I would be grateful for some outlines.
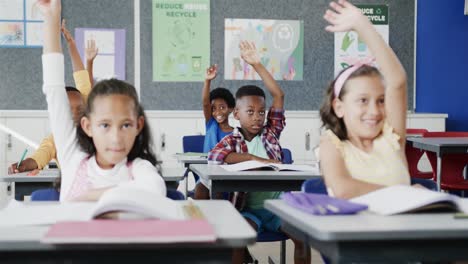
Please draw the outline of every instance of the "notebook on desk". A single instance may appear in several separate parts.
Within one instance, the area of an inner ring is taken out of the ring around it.
[[[157,220],[151,219],[149,220],[102,220],[80,221],[61,222],[52,226],[41,240],[42,243],[55,244],[67,244],[88,243],[92,244],[111,243],[119,244],[126,243],[175,243],[198,242],[216,242],[216,235],[214,229],[208,221],[202,219],[196,220]]]

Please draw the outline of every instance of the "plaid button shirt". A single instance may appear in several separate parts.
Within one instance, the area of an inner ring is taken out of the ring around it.
[[[282,160],[281,149],[279,142],[280,135],[285,125],[284,109],[278,109],[270,108],[267,118],[267,123],[263,128],[261,134],[261,139],[268,155],[270,159],[274,159],[280,161]],[[227,156],[231,153],[248,153],[247,145],[243,136],[239,128],[235,128],[233,133],[223,138],[208,154],[208,160],[210,164],[222,164]]]
[[[279,140],[282,130],[284,129],[285,123],[284,109],[278,109],[270,108],[267,117],[267,123],[263,128],[261,134],[261,139],[265,148],[269,158],[280,161],[282,160],[282,152]],[[235,128],[233,133],[223,138],[208,154],[208,164],[223,164],[226,157],[231,153],[248,153],[247,145],[243,136],[239,128]],[[237,209],[241,210],[245,205],[245,193],[240,192],[231,194],[231,201]]]

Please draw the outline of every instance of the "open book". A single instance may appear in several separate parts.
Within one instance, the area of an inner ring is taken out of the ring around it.
[[[377,190],[350,200],[352,202],[368,205],[370,211],[384,215],[390,215],[402,213],[429,211],[459,211],[468,213],[468,199],[464,199],[454,195],[403,185],[396,185]]]
[[[315,173],[319,174],[318,164],[312,165],[303,165],[285,164],[269,163],[265,163],[257,161],[247,161],[228,165],[221,165],[219,166],[228,171],[234,171],[255,170],[259,170],[266,169],[278,171],[306,171]]]
[[[136,219],[155,218],[165,220],[181,220],[191,218],[201,218],[198,214],[200,214],[198,209],[191,203],[187,206],[183,206],[179,203],[166,197],[162,197],[148,190],[137,188],[130,186],[121,185],[105,192],[101,197],[93,209],[89,219],[111,216],[109,218],[128,219]],[[107,213],[118,213],[118,215],[112,214]]]

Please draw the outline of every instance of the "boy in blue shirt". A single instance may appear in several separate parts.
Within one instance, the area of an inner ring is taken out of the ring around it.
[[[207,69],[202,94],[203,111],[205,119],[206,131],[203,152],[207,153],[222,139],[227,135],[232,134],[233,128],[229,124],[229,116],[232,112],[235,105],[235,100],[231,92],[227,88],[218,87],[210,92],[211,81],[216,78],[218,67],[216,63]],[[201,177],[195,188],[194,199],[209,199],[209,192],[210,182],[203,180]]]

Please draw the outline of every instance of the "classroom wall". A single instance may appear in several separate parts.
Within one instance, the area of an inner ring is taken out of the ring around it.
[[[447,131],[468,131],[468,111],[467,107],[468,97],[468,15],[464,15],[464,8],[465,0],[419,0],[417,7],[417,42],[416,63],[417,67],[416,74],[416,112],[448,113],[448,118],[446,124]]]
[[[324,30],[326,25],[323,15],[329,4],[329,0],[236,0],[211,0],[211,62],[219,65],[219,75],[212,83],[213,87],[221,86],[229,89],[234,93],[241,85],[252,84],[263,86],[261,81],[231,81],[224,80],[224,18],[231,18],[284,19],[304,21],[304,81],[278,81],[285,93],[285,110],[319,110],[326,87],[333,78],[334,50],[334,35]],[[151,69],[152,65],[151,20],[151,0],[141,0],[140,13],[141,25],[141,98],[145,109],[158,110],[201,110],[200,94],[203,82],[153,82]],[[387,4],[389,8],[389,16],[390,44],[400,59],[408,74],[408,108],[413,109],[414,65],[414,44],[415,4],[414,0],[352,0],[356,4]],[[267,93],[267,105],[271,104],[271,98]]]
[[[228,88],[233,92],[242,85],[253,82],[223,80],[224,48],[224,18],[255,18],[304,20],[304,81],[279,81],[286,94],[285,109],[290,110],[318,110],[322,101],[325,88],[333,77],[333,34],[324,31],[326,24],[322,16],[328,6],[329,0],[296,0],[284,1],[262,0],[211,0],[211,62],[220,64],[220,76],[211,84]],[[148,110],[201,110],[200,94],[203,80],[199,82],[152,82],[152,0],[63,0],[63,16],[68,19],[68,26],[72,30],[76,27],[89,27],[122,28],[126,29],[126,71],[127,81],[134,83],[135,78],[140,81],[140,93],[143,105]],[[45,98],[41,90],[42,81],[41,56],[41,48],[0,48],[0,109],[18,110],[23,109],[46,110]],[[390,44],[400,58],[408,74],[408,88],[409,94],[408,107],[412,110],[414,79],[414,0],[353,0],[353,3],[376,3],[389,5],[390,35]],[[140,35],[140,61],[136,62],[140,68],[140,75],[135,74],[134,41],[134,1],[140,2]],[[66,77],[67,85],[73,85],[71,65],[65,48],[66,62]],[[267,103],[271,104],[271,97],[267,94]],[[254,84],[262,86],[261,81],[255,81]]]

